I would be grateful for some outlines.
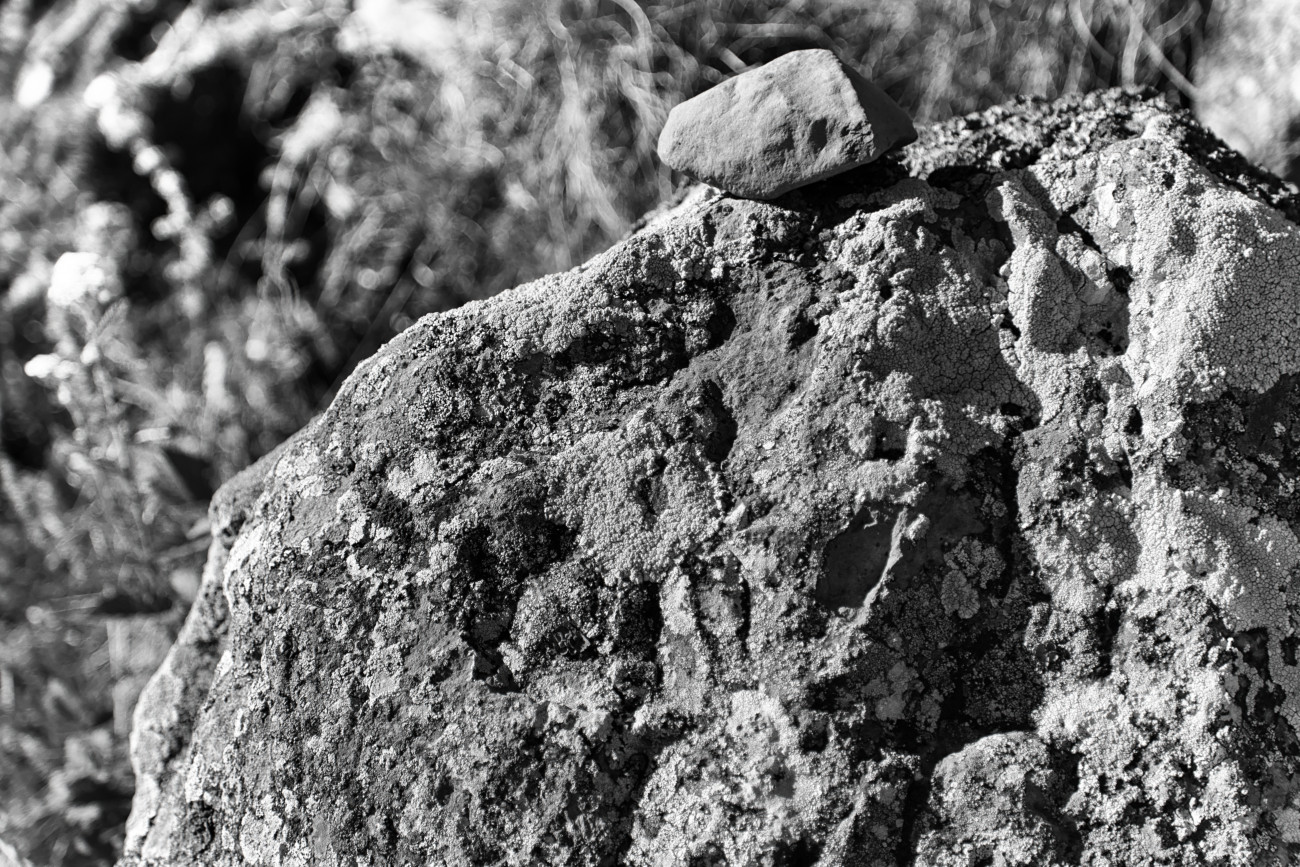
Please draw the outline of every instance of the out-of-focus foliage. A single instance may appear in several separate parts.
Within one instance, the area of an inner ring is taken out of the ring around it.
[[[1216,0],[1208,28],[1214,35],[1194,66],[1197,80],[1195,104],[1198,116],[1232,147],[1292,183],[1300,182],[1300,6],[1293,0]]]
[[[491,295],[532,277],[576,264],[624,234],[642,213],[672,195],[674,179],[654,158],[654,142],[670,106],[734,73],[799,47],[832,46],[926,122],[1023,94],[1046,96],[1116,84],[1151,84],[1182,101],[1204,18],[1202,4],[1168,0],[658,0],[254,0],[0,0],[0,836],[42,864],[103,864],[112,860],[131,786],[123,735],[139,671],[155,664],[158,643],[134,639],[176,626],[202,563],[205,503],[214,486],[309,420],[355,364],[420,315]]]

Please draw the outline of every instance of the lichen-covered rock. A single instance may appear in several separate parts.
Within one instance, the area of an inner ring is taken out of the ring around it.
[[[765,200],[874,161],[893,148],[915,141],[916,131],[907,113],[891,98],[825,48],[791,52],[767,64],[745,72],[673,108],[658,140],[658,154],[667,165],[734,195]]]
[[[213,557],[188,627],[141,704],[135,749],[140,781],[124,864],[333,865],[1242,865],[1291,863],[1300,851],[1300,636],[1300,505],[1300,234],[1286,190],[1224,149],[1186,118],[1140,95],[1113,92],[1062,103],[1012,105],[927,130],[907,152],[767,205],[699,190],[584,267],[417,324],[362,366],[323,416],[218,496]]]

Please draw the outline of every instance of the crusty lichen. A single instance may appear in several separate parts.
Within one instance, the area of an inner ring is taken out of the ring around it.
[[[1185,155],[1155,136],[1113,146],[1098,156],[1094,191],[1087,207],[1087,222],[1111,260],[1133,272],[1132,312],[1141,346],[1130,358],[1130,372],[1141,396],[1165,388],[1175,388],[1174,404],[1215,399],[1226,387],[1264,392],[1282,375],[1294,371],[1300,362],[1300,242],[1293,223],[1274,210],[1238,192],[1226,189]]]

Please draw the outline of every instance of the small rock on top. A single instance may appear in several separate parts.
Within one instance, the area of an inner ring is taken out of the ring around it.
[[[814,49],[791,52],[763,66],[745,72],[673,108],[658,141],[659,156],[668,166],[739,197],[767,199],[871,162],[892,149],[916,140],[916,131],[907,113],[879,88],[845,64],[830,50]]]

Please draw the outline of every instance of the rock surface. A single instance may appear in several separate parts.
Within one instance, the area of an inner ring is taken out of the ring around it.
[[[588,265],[416,324],[359,368],[324,415],[217,495],[210,566],[186,629],[137,712],[138,789],[123,864],[353,865],[1241,865],[1291,863],[1300,852],[1299,528],[1300,428],[1300,239],[1294,199],[1181,115],[1138,95],[1111,92],[1069,102],[1003,107],[930,129],[905,153],[770,205],[697,190]]]
[[[754,199],[771,199],[795,189],[871,162],[893,148],[914,141],[917,134],[908,115],[889,96],[844,63],[829,49],[795,51],[733,78],[673,108],[657,143],[663,162],[691,177],[733,194]]]

